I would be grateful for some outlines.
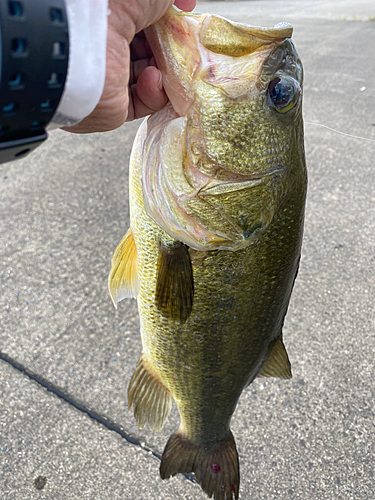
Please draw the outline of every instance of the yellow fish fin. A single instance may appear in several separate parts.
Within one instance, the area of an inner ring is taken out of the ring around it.
[[[271,342],[269,349],[270,353],[267,361],[263,367],[257,377],[276,377],[284,379],[288,379],[292,378],[291,367],[287,352],[284,345],[282,340],[282,336],[280,335],[275,342]]]
[[[156,294],[155,299],[157,307],[165,317],[184,323],[190,315],[193,307],[194,285],[193,274],[189,250],[189,247],[182,243],[172,239],[168,244],[160,243],[157,272]]]
[[[137,251],[131,229],[129,229],[117,247],[112,258],[111,264],[111,268],[108,279],[109,291],[113,302],[116,308],[118,303],[125,298],[128,298],[137,296],[139,289],[139,282],[137,268]]]
[[[239,467],[238,456],[235,441],[232,433],[228,430],[228,435],[223,440],[210,446],[200,446],[193,443],[179,430],[177,433],[171,435],[166,446],[162,456],[160,468],[160,474],[162,479],[166,479],[179,473],[187,473],[194,472],[197,480],[206,494],[210,497],[214,496],[215,499],[233,499],[238,500],[239,496]]]
[[[128,405],[130,410],[134,406],[134,416],[140,429],[143,429],[147,423],[151,430],[160,431],[171,410],[171,395],[160,380],[158,376],[149,365],[144,354],[142,354],[128,387]]]

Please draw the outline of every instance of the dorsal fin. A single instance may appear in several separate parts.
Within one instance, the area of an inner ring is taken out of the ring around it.
[[[157,279],[155,300],[158,308],[165,317],[184,323],[190,316],[193,304],[194,288],[194,282],[191,261],[188,247],[184,244],[175,240],[167,244],[160,243],[157,271]]]
[[[118,303],[125,298],[136,297],[139,290],[139,282],[137,270],[137,252],[132,231],[129,229],[117,247],[112,258],[111,264],[111,268],[108,279],[109,290],[113,302],[116,308]]]
[[[284,345],[282,339],[281,334],[276,341],[271,343],[269,347],[271,351],[268,359],[266,363],[262,368],[257,377],[276,377],[284,379],[288,379],[292,378],[291,365]]]

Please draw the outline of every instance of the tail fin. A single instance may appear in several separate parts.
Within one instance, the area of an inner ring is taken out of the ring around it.
[[[197,480],[208,497],[214,497],[214,500],[238,500],[239,496],[239,467],[238,456],[235,441],[230,430],[227,438],[211,448],[202,447],[194,444],[190,441],[180,432],[171,435],[163,453],[160,469],[160,474],[162,479],[166,479],[179,473],[187,473],[194,472]]]

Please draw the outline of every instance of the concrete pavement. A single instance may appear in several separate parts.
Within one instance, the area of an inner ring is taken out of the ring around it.
[[[179,424],[175,407],[161,434],[138,429],[127,407],[126,388],[141,350],[135,300],[123,301],[116,312],[108,296],[106,280],[112,252],[128,227],[128,162],[131,145],[139,123],[132,123],[114,132],[83,137],[56,131],[45,145],[25,160],[0,166],[0,352],[4,354],[0,366],[0,500],[21,500],[40,499],[89,500],[206,499],[198,486],[181,475],[163,483],[159,478],[157,453],[161,453],[169,436]],[[374,467],[375,453],[374,383],[375,367],[374,301],[375,279],[375,142],[341,135],[311,123],[318,123],[352,135],[375,140],[375,22],[367,21],[375,16],[373,2],[282,1],[200,2],[197,11],[208,11],[253,24],[272,25],[281,20],[290,20],[295,28],[293,39],[305,66],[304,107],[309,186],[303,256],[284,331],[285,341],[292,363],[294,377],[290,382],[259,379],[242,395],[232,423],[241,461],[241,499],[368,500],[375,497]],[[29,377],[39,379],[50,391]]]

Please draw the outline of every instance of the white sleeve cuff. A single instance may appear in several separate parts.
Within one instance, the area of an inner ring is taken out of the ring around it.
[[[73,125],[79,122],[93,111],[100,99],[104,86],[106,67],[106,48],[107,32],[108,0],[65,0],[67,12],[69,31],[69,57],[67,78],[62,98],[54,115],[47,128],[49,130],[60,127]]]

